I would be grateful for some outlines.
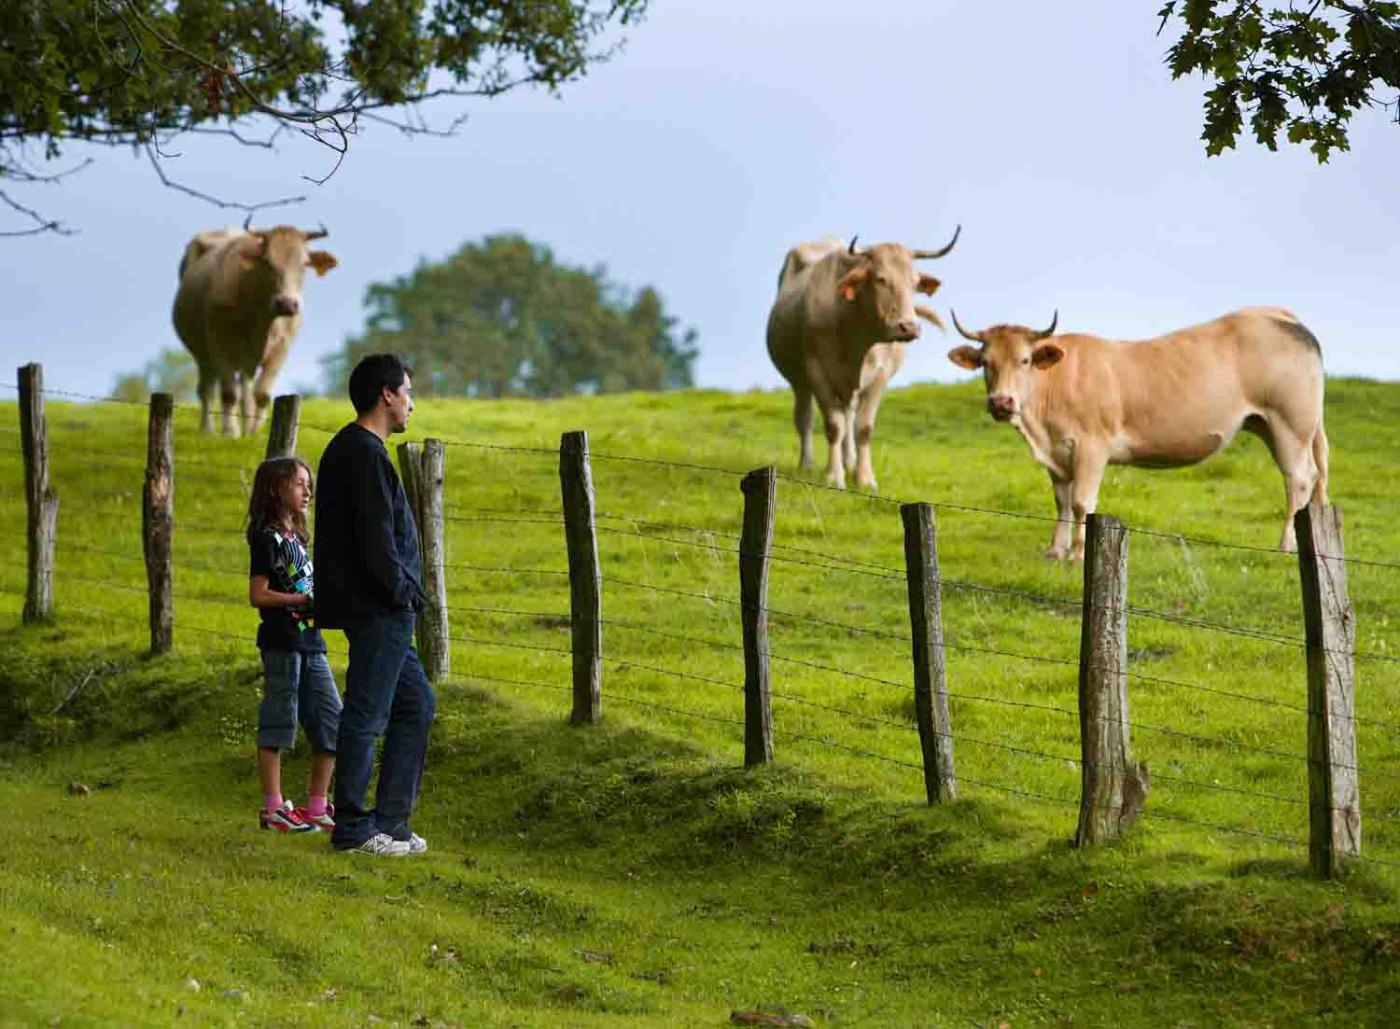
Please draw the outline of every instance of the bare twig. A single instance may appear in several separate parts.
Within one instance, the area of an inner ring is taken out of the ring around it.
[[[286,197],[281,199],[250,204],[236,201],[226,201],[172,180],[166,174],[152,148],[148,145],[145,149],[148,157],[163,185],[223,208],[235,208],[251,212],[271,207],[300,203],[306,200],[305,196]]]

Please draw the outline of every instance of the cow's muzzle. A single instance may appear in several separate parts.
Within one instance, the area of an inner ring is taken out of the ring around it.
[[[917,339],[920,334],[920,327],[914,319],[898,321],[894,327],[893,339],[900,342],[910,342]]]
[[[291,316],[298,314],[300,305],[299,301],[296,297],[278,296],[271,301],[271,310],[274,317]]]
[[[1005,421],[1011,418],[1015,413],[1016,405],[1014,397],[1001,395],[992,395],[987,398],[987,408],[992,417],[998,421]]]

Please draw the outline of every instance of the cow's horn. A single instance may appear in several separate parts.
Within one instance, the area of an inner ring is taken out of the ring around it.
[[[858,234],[852,236],[852,238],[848,246],[848,254],[854,256],[856,252],[855,250],[856,242],[858,239]]]
[[[321,222],[319,229],[308,232],[304,231],[304,237],[307,242],[322,238],[328,236],[328,231]]]
[[[963,327],[957,318],[955,311],[950,308],[950,313],[955,327],[960,334],[965,338],[972,341],[980,343],[984,342],[981,333],[971,332]]]
[[[1053,335],[1058,323],[1058,310],[1056,309],[1050,325],[1046,330],[1034,333],[1033,339],[1037,341],[1041,340]]]
[[[956,243],[959,237],[961,229],[961,225],[958,225],[952,238],[948,244],[942,248],[934,250],[913,250],[913,257],[916,259],[930,259],[942,257],[952,250]]]
[[[243,224],[243,229],[245,232],[250,231],[250,227],[252,215],[252,211],[249,211],[245,220]]]

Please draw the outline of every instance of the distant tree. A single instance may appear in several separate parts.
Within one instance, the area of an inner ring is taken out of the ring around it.
[[[415,368],[415,393],[488,397],[518,396],[551,397],[569,394],[682,388],[693,384],[694,330],[680,332],[655,289],[646,286],[634,294],[607,281],[603,267],[588,269],[559,265],[548,248],[517,235],[499,235],[465,246],[442,263],[425,264],[389,283],[371,285],[366,291],[367,323],[364,333],[348,340],[340,352],[323,360],[329,392],[340,395],[353,365],[366,353],[396,350]]]
[[[36,153],[53,160],[71,141],[142,147],[165,183],[228,207],[267,206],[227,203],[167,180],[161,163],[171,142],[185,133],[216,133],[242,144],[268,147],[283,128],[298,131],[329,147],[335,165],[365,121],[382,121],[406,133],[444,134],[426,122],[417,104],[440,97],[493,97],[525,83],[557,90],[609,55],[597,42],[607,30],[639,20],[649,0],[309,0],[2,0],[0,15],[0,183],[49,183],[67,173],[43,173],[30,160]],[[0,187],[0,200],[30,226],[1,236],[63,230],[60,223],[25,207]],[[248,133],[263,126],[273,135],[259,140]]]
[[[111,395],[118,399],[135,402],[145,402],[153,392],[164,392],[172,394],[176,402],[196,400],[198,376],[196,365],[188,353],[180,348],[166,348],[139,371],[120,374],[114,382]]]
[[[1281,131],[1292,144],[1307,144],[1321,164],[1333,151],[1350,149],[1346,128],[1353,114],[1365,106],[1396,107],[1396,120],[1400,121],[1400,101],[1376,97],[1376,88],[1400,92],[1400,3],[1375,0],[1316,0],[1272,6],[1250,0],[1169,0],[1160,11],[1159,34],[1169,23],[1182,29],[1180,37],[1169,50],[1167,62],[1174,80],[1198,70],[1216,83],[1206,94],[1203,138],[1208,155],[1216,155],[1234,146],[1246,116],[1256,141],[1274,151]]]

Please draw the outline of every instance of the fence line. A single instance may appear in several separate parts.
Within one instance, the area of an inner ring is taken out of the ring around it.
[[[1315,755],[1313,747],[1314,733],[1319,724],[1333,724],[1344,721],[1357,722],[1395,727],[1380,720],[1358,718],[1351,714],[1350,681],[1350,664],[1336,674],[1342,678],[1343,689],[1349,692],[1339,694],[1318,692],[1310,695],[1310,704],[1305,708],[1271,699],[1207,687],[1156,676],[1144,675],[1126,670],[1126,615],[1177,625],[1194,630],[1211,630],[1244,638],[1306,650],[1309,656],[1309,667],[1313,668],[1316,661],[1326,662],[1328,655],[1350,659],[1359,658],[1390,662],[1400,662],[1400,656],[1356,650],[1354,636],[1348,627],[1347,631],[1334,630],[1332,618],[1344,617],[1346,626],[1350,626],[1350,603],[1346,596],[1342,578],[1337,578],[1338,587],[1335,598],[1325,601],[1330,607],[1320,615],[1316,614],[1312,605],[1308,606],[1308,638],[1300,638],[1270,630],[1225,624],[1143,608],[1136,608],[1127,604],[1125,595],[1121,593],[1115,601],[1090,600],[1086,579],[1086,596],[1076,599],[1050,597],[1022,590],[979,583],[959,582],[955,580],[940,580],[937,575],[936,553],[930,551],[932,555],[926,563],[931,571],[931,576],[926,570],[923,580],[925,587],[960,589],[1007,597],[1066,608],[1076,608],[1084,612],[1082,625],[1085,641],[1101,631],[1090,626],[1089,609],[1099,603],[1112,603],[1119,610],[1103,623],[1105,627],[1101,632],[1104,641],[1097,645],[1102,649],[1096,651],[1111,668],[1098,667],[1094,657],[1084,658],[1086,643],[1081,642],[1081,658],[1078,667],[1081,683],[1081,735],[1088,730],[1083,729],[1085,716],[1092,723],[1110,724],[1122,730],[1124,747],[1122,755],[1123,763],[1128,760],[1130,753],[1126,748],[1126,732],[1129,728],[1162,734],[1171,737],[1190,741],[1197,746],[1226,749],[1233,752],[1249,752],[1291,761],[1300,761],[1312,768],[1323,767],[1331,774],[1342,775],[1345,771],[1364,772],[1368,775],[1393,780],[1400,780],[1398,775],[1355,764],[1351,753],[1331,752],[1320,758]],[[1116,679],[1124,683],[1130,678],[1162,684],[1167,686],[1223,695],[1248,702],[1259,703],[1287,710],[1306,712],[1309,716],[1309,754],[1305,756],[1294,755],[1284,751],[1217,736],[1212,736],[1127,720],[1126,707],[1119,711],[1115,711],[1111,718],[1092,711],[1086,716],[1083,707],[1084,702],[1083,695],[1085,675],[1097,673],[1107,682]],[[630,522],[633,528],[625,529],[611,526],[595,527],[593,522],[594,516],[592,509],[592,488],[590,483],[587,488],[588,532],[600,531],[614,535],[631,536],[667,544],[705,549],[717,554],[723,553],[736,554],[740,557],[740,565],[752,573],[754,563],[759,562],[759,581],[766,581],[770,562],[775,561],[795,566],[816,568],[826,572],[845,572],[890,580],[905,578],[910,592],[911,618],[914,617],[914,566],[906,545],[906,575],[901,576],[898,570],[870,562],[854,561],[832,554],[827,554],[798,547],[773,547],[770,536],[759,541],[757,537],[749,537],[750,510],[747,501],[745,507],[745,536],[741,538],[739,546],[721,545],[717,540],[719,536],[732,537],[732,533],[675,523],[659,523],[623,516],[601,515],[597,517],[609,520]],[[751,589],[745,593],[745,599],[738,601],[725,597],[659,586],[622,579],[613,580],[621,586],[674,595],[691,597],[738,607],[746,619],[751,619],[756,611],[761,620],[771,616],[807,624],[826,626],[848,632],[895,640],[911,645],[915,640],[907,634],[868,626],[849,624],[815,616],[769,608],[765,599],[756,599]],[[1106,753],[1096,756],[1087,749],[1080,760],[1023,747],[971,737],[964,737],[951,731],[946,726],[934,735],[949,741],[960,740],[971,745],[988,747],[1019,755],[1051,761],[1065,761],[1071,766],[1078,765],[1086,776],[1085,783],[1089,781],[1089,773],[1095,769],[1112,769],[1117,761],[1115,755]],[[643,671],[723,687],[728,690],[750,692],[746,686],[705,675],[643,664],[623,657],[602,656],[600,649],[595,655],[595,659],[621,671]],[[1336,527],[1326,536],[1319,535],[1315,538],[1325,541],[1320,545],[1314,544],[1305,556],[1298,558],[1305,578],[1308,572],[1315,567],[1314,562],[1332,561],[1344,564],[1349,559],[1338,554],[1328,554],[1319,552],[1334,549],[1341,552],[1340,515],[1331,508],[1315,512],[1304,512],[1300,519],[1310,514],[1333,520]],[[525,510],[520,508],[497,509],[489,512],[491,517],[463,516],[460,512],[469,508],[453,508],[454,515],[443,520],[460,521],[466,523],[489,523],[559,525],[569,521],[551,512],[539,511],[528,514],[548,515],[546,517],[519,517]],[[868,715],[791,694],[777,693],[777,697],[782,701],[839,716],[844,720],[851,720],[873,726],[883,725],[904,731],[910,727],[907,723],[876,715]],[[538,646],[476,636],[449,637],[452,642],[490,647],[500,646],[514,649],[573,656],[577,666],[579,654],[579,647],[577,638],[578,596],[575,588],[573,620],[575,635],[574,645],[569,649]],[[1212,783],[1205,783],[1179,776],[1159,776],[1161,781],[1175,783],[1185,788],[1212,790],[1277,802],[1284,802],[1295,805],[1303,803],[1297,799],[1221,784],[1218,780]],[[940,625],[935,624],[936,638],[935,647],[950,650],[992,654],[1020,660],[1029,660],[1060,666],[1074,666],[1075,662],[1046,657],[1042,655],[1024,654],[950,642],[943,639]],[[681,469],[720,473],[730,476],[740,476],[739,470],[695,463],[665,461],[660,459],[639,457],[616,454],[595,454],[591,457],[601,460],[632,462],[652,466],[667,466]],[[442,610],[504,616],[515,618],[525,617],[549,619],[551,623],[570,624],[570,618],[550,612],[528,611],[510,608],[463,606],[455,607],[444,603],[438,605]],[[1319,779],[1315,776],[1310,778],[1315,794],[1308,800],[1314,832],[1312,843],[1315,853],[1319,846],[1315,830],[1319,811],[1338,813],[1344,813],[1348,819],[1354,819],[1359,828],[1359,807],[1353,795],[1348,801],[1348,806],[1340,806],[1330,800],[1324,801],[1324,806],[1319,808],[1317,792]],[[1183,544],[1189,539],[1224,547],[1264,553],[1264,548],[1245,545],[1238,546],[1222,541],[1217,541],[1151,530],[1130,530],[1109,519],[1099,519],[1105,523],[1112,522],[1121,539],[1126,540],[1128,531],[1141,531],[1144,535],[1175,540]],[[791,739],[805,740],[898,764],[906,764],[914,769],[922,767],[889,756],[850,747],[830,739],[779,730],[776,734]],[[243,602],[222,596],[194,593],[173,594],[166,584],[163,596],[198,603],[215,603],[243,607]],[[746,484],[761,474],[766,474],[769,482],[767,516],[770,535],[772,520],[772,484],[780,478],[799,483],[809,490],[814,489],[813,484],[778,476],[770,469],[748,473],[744,478]],[[461,571],[487,571],[495,573],[560,575],[567,574],[550,569],[516,569],[498,566],[462,566]],[[493,444],[478,444],[471,441],[446,441],[446,445],[478,446],[488,449],[555,456],[555,450],[540,448],[509,447]],[[954,504],[940,505],[919,505],[929,511],[942,507],[952,510],[964,510],[987,514],[1014,517],[1038,517],[1018,513]],[[168,417],[172,409],[168,396],[160,395],[153,399],[150,407],[152,414],[151,455],[157,455],[155,440],[156,408],[162,405],[167,419],[165,426],[169,425]],[[643,527],[659,527],[666,531],[686,533],[698,533],[708,537],[708,542],[691,539],[684,539],[637,530]],[[76,582],[84,582],[121,590],[140,592],[140,588],[110,581],[76,576],[71,576]],[[1359,830],[1354,837],[1355,843],[1352,851],[1331,849],[1328,861],[1333,862],[1339,857],[1350,859],[1359,856]],[[1189,824],[1203,825],[1228,832],[1235,832],[1269,838],[1268,834],[1253,833],[1247,830],[1239,830],[1226,826],[1213,826],[1177,816],[1174,820]],[[1329,633],[1327,640],[1341,642],[1343,646],[1326,646],[1317,637],[1314,628],[1319,618],[1324,619],[1324,630]],[[760,641],[758,651],[762,661],[762,674],[766,680],[767,661],[769,657],[767,640],[765,635]],[[589,478],[587,443],[584,437],[582,455],[582,470],[585,482]],[[1389,562],[1368,560],[1357,558],[1356,563],[1378,567],[1400,567]],[[832,668],[833,673],[851,674],[856,678],[863,678],[871,681],[892,683],[870,676],[862,676],[844,669]],[[151,470],[157,457],[148,455],[147,465],[148,503],[150,494]],[[167,479],[169,483],[170,451],[168,441],[163,452]],[[308,429],[330,433],[341,431],[338,427],[333,429],[307,424]],[[152,600],[152,648],[157,651],[155,641],[155,608]],[[746,727],[746,738],[751,744],[752,716],[743,723]],[[886,498],[855,497],[854,499],[875,499],[883,503],[902,503],[896,499]],[[763,710],[765,721],[769,717],[767,710],[768,691],[763,689]],[[1125,792],[1120,810],[1124,814],[1128,814],[1128,798]],[[1152,812],[1148,817],[1173,818],[1169,813]],[[925,743],[924,764],[923,769],[928,776],[928,749]],[[595,625],[601,625],[603,621],[598,613],[600,608],[594,607]],[[938,597],[935,592],[932,599],[933,607],[928,609],[937,612]],[[595,702],[591,709],[592,715],[588,720],[595,721],[598,708]],[[237,467],[241,483],[247,474],[247,469]],[[796,663],[819,668],[816,663],[792,659]],[[601,690],[597,689],[601,679],[594,682],[594,696],[602,696]],[[154,598],[156,588],[153,584],[148,584],[147,592]],[[220,574],[237,574],[228,569],[216,569]],[[1113,628],[1112,619],[1121,619],[1121,626]],[[696,640],[704,645],[714,645],[717,641]],[[1094,535],[1094,519],[1090,519],[1090,537]],[[169,551],[166,547],[162,560],[169,562]],[[1331,864],[1327,864],[1321,874],[1330,874]],[[1327,667],[1343,668],[1335,662],[1327,662]],[[951,777],[951,749],[949,752],[948,772]],[[807,560],[792,554],[800,554],[819,560]],[[101,553],[103,548],[85,548],[92,552]],[[786,553],[772,554],[773,549],[785,549]],[[166,604],[166,618],[169,622],[169,600]],[[746,656],[752,658],[752,646],[746,650]],[[1135,802],[1140,810],[1142,801],[1140,796]],[[197,480],[202,477],[198,472],[190,476]],[[1383,816],[1378,820],[1385,821],[1394,820],[1387,816]],[[90,398],[123,402],[113,398]],[[65,391],[48,391],[60,396]],[[1125,555],[1118,560],[1126,562],[1126,551],[1121,551]],[[1315,859],[1314,870],[1319,872],[1319,865]],[[685,638],[678,634],[670,634],[676,639]],[[1086,794],[1081,795],[1081,806],[1085,802]],[[568,484],[566,480],[565,487],[566,501],[568,493]],[[583,437],[582,432],[567,435]],[[152,566],[148,551],[148,570]],[[125,455],[111,454],[113,456],[125,459]],[[212,481],[212,477],[204,475],[205,481]],[[1326,547],[1326,541],[1333,543],[1334,547]],[[572,575],[570,585],[577,586]],[[819,487],[836,492],[833,487]],[[1062,710],[1045,706],[1047,710]],[[771,743],[767,751],[771,758]],[[1113,650],[1119,647],[1116,658]],[[108,552],[110,556],[119,556],[112,552]],[[233,634],[220,634],[233,638]],[[928,549],[932,548],[932,536],[930,542]],[[259,412],[255,417],[261,417],[263,413]],[[561,459],[561,475],[564,469]],[[1101,815],[1103,809],[1099,806],[1098,810]],[[1286,840],[1280,836],[1273,839]],[[1147,785],[1143,782],[1143,793]],[[224,530],[232,533],[238,530]],[[575,691],[577,700],[577,681]],[[1340,626],[1344,622],[1335,622]],[[771,740],[771,728],[768,735]],[[976,780],[967,780],[975,784]],[[853,495],[846,493],[847,498]],[[977,698],[988,700],[993,698]]]

